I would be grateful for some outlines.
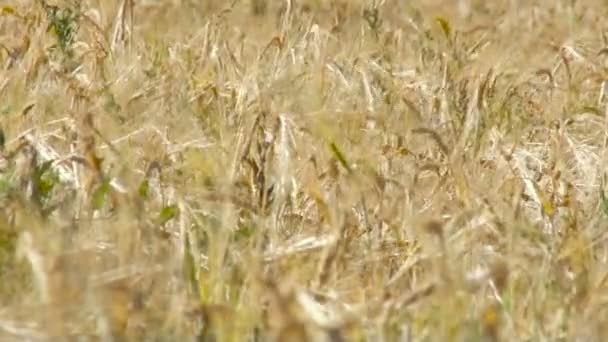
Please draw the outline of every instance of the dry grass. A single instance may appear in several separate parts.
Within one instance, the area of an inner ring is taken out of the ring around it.
[[[526,1],[436,0],[414,5],[398,0],[189,1],[185,0],[1,1],[0,43],[0,341],[102,340],[259,341],[521,341],[558,340],[602,341],[608,339],[608,200],[604,197],[608,117],[608,31],[606,6],[600,1]]]

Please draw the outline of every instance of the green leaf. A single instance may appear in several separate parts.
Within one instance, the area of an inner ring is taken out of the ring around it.
[[[53,179],[45,178],[41,178],[38,182],[38,189],[41,196],[42,197],[47,197],[50,193],[54,187],[56,183]]]
[[[32,181],[36,187],[36,191],[34,195],[37,201],[41,201],[47,197],[51,192],[56,184],[58,179],[57,175],[53,173],[50,169],[54,160],[50,160],[43,163],[36,168],[32,176]]]
[[[191,249],[191,242],[187,233],[184,240],[184,253],[183,268],[184,274],[190,286],[192,291],[197,292],[200,290],[198,283],[198,273],[196,267],[196,263],[193,255]]]
[[[161,210],[159,220],[160,218],[161,225],[176,217],[178,215],[179,211],[178,207],[175,205],[169,205],[171,206],[166,206]]]
[[[146,178],[144,181],[142,181],[138,189],[138,193],[140,197],[144,199],[148,197],[149,191],[149,182]]]
[[[106,201],[111,188],[109,179],[105,179],[99,186],[95,192],[94,193],[92,198],[92,202],[93,208],[97,210],[102,209]]]
[[[602,212],[603,210],[604,214],[608,216],[608,199],[607,199],[604,191],[600,189],[600,193]]]
[[[243,225],[236,230],[235,235],[235,240],[237,241],[246,240],[253,236],[255,229],[253,226],[247,225]]]
[[[330,147],[334,155],[334,156],[338,161],[349,173],[353,171],[352,170],[344,155],[333,141],[330,145]]]
[[[6,141],[5,134],[2,128],[0,128],[0,151],[4,150],[5,143]]]
[[[75,40],[78,29],[78,23],[80,15],[78,6],[61,8],[57,6],[44,4],[44,5],[49,22],[48,31],[55,35],[57,43],[62,52],[66,53],[70,57],[72,53],[71,48]]]
[[[11,184],[9,181],[8,177],[3,177],[5,176],[0,175],[0,194],[8,193],[9,192],[11,188]]]
[[[451,35],[451,27],[449,23],[445,18],[441,17],[436,17],[435,20],[437,21],[441,28],[444,34],[447,39],[450,39]]]

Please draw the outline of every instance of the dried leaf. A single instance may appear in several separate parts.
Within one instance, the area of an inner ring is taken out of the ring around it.
[[[330,147],[336,159],[349,173],[353,171],[352,170],[344,155],[334,142],[330,143]]]
[[[435,19],[440,26],[444,34],[447,39],[450,39],[451,35],[451,27],[449,23],[445,18],[441,17],[436,17]]]
[[[5,134],[2,128],[0,126],[0,151],[3,151],[5,146],[6,141]]]
[[[16,13],[15,9],[11,6],[3,6],[1,11],[1,14],[6,14],[4,13],[10,14],[14,14]]]

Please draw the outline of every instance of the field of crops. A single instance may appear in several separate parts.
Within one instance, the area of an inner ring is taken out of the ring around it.
[[[456,0],[215,0],[0,0],[0,341],[607,341],[608,333],[608,107],[608,5],[600,0],[510,1]]]

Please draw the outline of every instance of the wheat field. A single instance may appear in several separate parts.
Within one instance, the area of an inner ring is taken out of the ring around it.
[[[608,200],[605,195],[608,148],[608,6],[600,0],[517,1],[449,0],[242,0],[220,1],[168,0],[0,0],[0,341],[608,341]]]

